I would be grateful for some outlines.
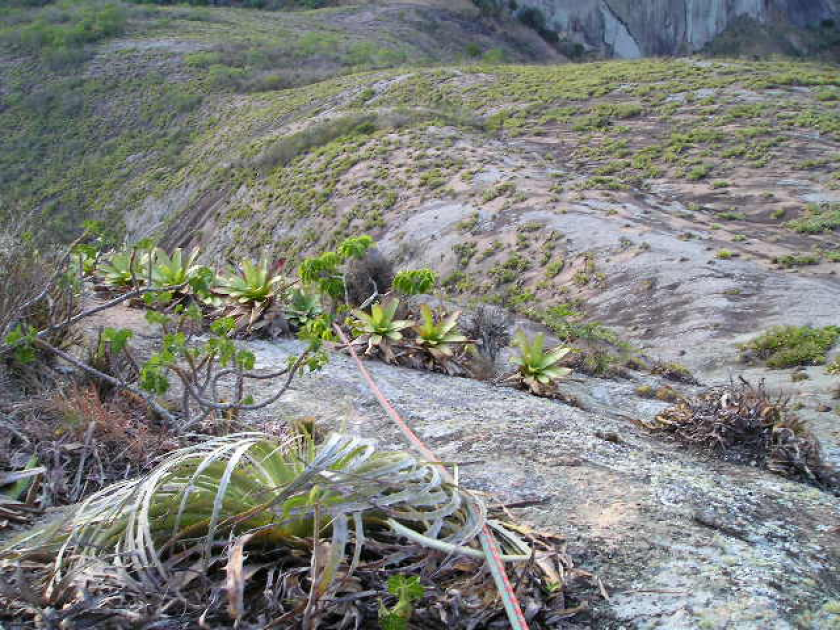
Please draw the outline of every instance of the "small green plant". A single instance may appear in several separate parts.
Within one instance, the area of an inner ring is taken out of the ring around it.
[[[282,276],[272,274],[268,264],[264,259],[260,264],[247,259],[242,261],[238,269],[233,269],[225,276],[220,277],[216,292],[224,295],[241,304],[263,302],[274,296],[278,285],[282,280]]]
[[[290,324],[300,329],[323,315],[323,310],[320,297],[317,293],[309,293],[299,289],[293,289],[288,295],[284,309],[284,313]]]
[[[758,358],[766,361],[768,367],[779,369],[798,366],[824,364],[826,360],[826,354],[832,347],[840,336],[840,326],[829,326],[822,328],[817,328],[809,326],[779,326],[770,329],[755,339],[741,347],[742,353],[754,353]]]
[[[315,257],[308,258],[302,262],[298,270],[301,279],[305,284],[315,286],[323,294],[335,300],[345,300],[347,296],[346,266],[352,260],[361,260],[374,245],[373,239],[367,235],[361,236],[348,238],[340,244],[336,251],[329,251]]]
[[[840,204],[836,203],[834,204],[809,204],[804,215],[797,219],[788,222],[786,226],[799,233],[813,234],[817,234],[840,229]]]
[[[701,180],[707,177],[712,170],[712,166],[704,163],[695,166],[689,171],[687,175],[688,179],[692,181],[696,181]]]
[[[393,284],[393,288],[400,293],[404,295],[417,295],[430,293],[436,285],[438,277],[436,273],[429,269],[422,269],[418,270],[409,270],[398,272],[394,278]]]
[[[196,247],[185,259],[183,249],[177,248],[170,257],[164,250],[157,248],[152,256],[152,269],[151,273],[153,285],[159,287],[178,286],[186,283],[198,273],[201,267],[195,263],[200,253]]]
[[[396,319],[396,314],[400,301],[395,298],[390,298],[380,304],[373,304],[370,314],[358,309],[353,311],[354,318],[350,323],[356,337],[354,341],[359,341],[367,344],[366,355],[373,355],[378,349],[386,362],[394,362],[395,356],[393,349],[393,343],[401,341],[403,337],[402,331],[414,325],[413,321]]]
[[[716,257],[722,260],[728,260],[734,257],[735,253],[730,250],[722,249],[717,252]]]
[[[819,255],[807,253],[808,254],[789,254],[773,258],[773,262],[783,267],[788,268],[813,265],[819,264],[820,259]]]
[[[146,278],[148,266],[148,256],[135,250],[116,251],[100,265],[98,270],[102,275],[106,283],[116,287],[129,287],[135,284],[142,284]]]
[[[389,578],[388,583],[388,592],[398,598],[397,602],[392,608],[388,608],[380,601],[379,618],[381,630],[408,630],[408,624],[413,613],[414,603],[423,598],[426,589],[421,585],[419,576],[408,576],[396,575]]]
[[[461,312],[457,311],[441,317],[436,322],[432,309],[425,304],[421,306],[421,322],[412,329],[416,336],[416,343],[428,351],[434,359],[443,362],[450,358],[454,355],[454,346],[468,341],[467,337],[459,333],[457,326]]]
[[[537,395],[546,395],[554,391],[557,381],[571,373],[571,369],[557,365],[570,352],[570,348],[564,347],[558,347],[550,351],[544,351],[545,335],[539,332],[532,340],[520,329],[514,337],[513,344],[519,349],[519,355],[512,360],[520,367],[512,378],[520,383],[525,388]]]

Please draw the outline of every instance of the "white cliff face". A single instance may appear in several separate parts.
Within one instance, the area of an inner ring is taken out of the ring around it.
[[[600,9],[602,18],[604,22],[604,41],[612,50],[615,56],[628,59],[635,58],[640,58],[644,56],[643,52],[625,24],[617,18],[617,17],[608,7],[602,6]]]
[[[617,57],[632,58],[650,55],[668,55],[694,52],[702,48],[728,27],[736,18],[748,17],[760,22],[786,22],[802,27],[818,24],[824,19],[840,19],[840,0],[521,0],[520,5],[538,8],[544,13],[548,24],[569,40],[582,42]]]

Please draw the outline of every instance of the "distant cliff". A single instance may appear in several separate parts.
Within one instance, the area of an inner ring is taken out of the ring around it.
[[[814,29],[815,33],[827,28],[834,30],[840,19],[840,0],[519,0],[518,10],[538,9],[544,15],[546,28],[556,31],[562,41],[576,42],[609,56],[632,58],[655,55],[687,54],[701,50],[734,24],[751,24],[758,28],[773,27],[799,29]],[[795,48],[808,48],[809,42],[800,35],[799,40],[792,43]]]

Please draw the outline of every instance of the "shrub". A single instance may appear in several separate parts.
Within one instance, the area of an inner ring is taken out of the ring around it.
[[[346,266],[345,279],[347,300],[351,306],[359,306],[374,293],[385,294],[390,291],[394,280],[394,270],[392,262],[387,258],[376,248],[370,248],[362,258],[351,258]]]
[[[482,61],[489,64],[501,64],[507,62],[508,56],[505,50],[501,48],[492,48],[485,52],[482,57]]]
[[[478,352],[494,363],[502,348],[506,347],[510,341],[510,329],[513,319],[509,312],[501,307],[485,304],[480,304],[465,316],[462,325],[462,330],[468,338],[477,342]]]
[[[429,269],[400,271],[395,277],[393,285],[395,290],[405,295],[418,295],[430,293],[436,286],[438,277],[436,273]]]
[[[352,114],[317,123],[301,131],[281,139],[267,148],[255,158],[252,165],[262,171],[267,172],[279,166],[284,166],[296,158],[318,147],[323,146],[341,137],[355,135],[366,135],[372,133],[376,128],[377,117],[373,114]]]
[[[832,347],[840,335],[840,327],[834,326],[819,328],[808,326],[779,326],[770,329],[755,339],[741,347],[745,357],[753,354],[767,363],[770,368],[785,368],[797,366],[824,364],[826,360],[826,354]]]
[[[676,382],[680,382],[688,384],[697,384],[698,382],[687,367],[681,364],[674,362],[656,361],[651,365],[650,370],[652,374],[661,376],[666,379]]]
[[[3,37],[5,41],[20,49],[39,56],[43,60],[56,67],[75,63],[85,58],[83,49],[86,45],[121,34],[126,26],[128,15],[124,7],[118,4],[81,4],[75,5],[63,5],[59,11],[42,12],[32,23],[17,28]]]
[[[808,204],[804,217],[787,222],[786,226],[797,232],[809,234],[817,234],[834,230],[840,229],[840,204]]]
[[[788,254],[773,258],[773,262],[783,267],[788,268],[802,266],[817,265],[820,261],[820,257],[815,254]]]

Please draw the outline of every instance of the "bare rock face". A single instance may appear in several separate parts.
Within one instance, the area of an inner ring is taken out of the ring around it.
[[[641,2],[630,0],[526,0],[522,6],[537,8],[544,13],[548,26],[557,30],[563,38],[580,42],[617,57],[632,58],[655,55],[685,54],[700,50],[725,30],[737,19],[749,18],[761,24],[776,23],[804,28],[819,25],[822,21],[837,18],[839,4],[834,0],[646,0]]]
[[[840,586],[836,573],[840,555],[836,525],[840,499],[829,493],[749,466],[732,464],[647,433],[634,420],[651,419],[669,404],[640,398],[633,393],[640,382],[657,385],[649,375],[616,381],[587,378],[565,381],[562,390],[578,399],[584,409],[476,381],[368,362],[374,378],[418,434],[444,461],[461,464],[460,478],[466,486],[504,503],[522,506],[510,508],[525,525],[563,535],[577,564],[602,579],[609,599],[600,599],[589,613],[570,620],[569,628],[618,629],[677,629],[736,628],[750,630],[835,627]],[[324,371],[300,379],[274,410],[266,410],[266,420],[316,417],[324,428],[334,427],[376,439],[385,447],[403,445],[399,433],[377,404],[349,357],[334,354]],[[300,347],[297,342],[249,342],[261,368],[281,364]]]

